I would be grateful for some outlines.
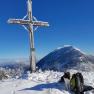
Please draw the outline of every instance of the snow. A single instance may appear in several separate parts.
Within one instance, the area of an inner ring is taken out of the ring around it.
[[[24,78],[19,79],[15,79],[11,78],[13,79],[4,80],[0,81],[0,94],[74,94],[72,93],[69,91],[68,92],[64,86],[64,84],[59,84],[58,82],[60,78],[63,74],[63,72],[56,72],[50,71],[46,71],[44,72],[40,71],[35,73],[30,74],[30,72],[26,73],[28,74],[24,76]],[[84,72],[86,71],[82,72],[83,76],[84,76],[85,84],[88,85],[93,86],[94,88],[94,72],[90,71],[92,72]],[[72,74],[78,72],[75,70],[67,70],[70,71]],[[89,91],[84,94],[94,94],[94,93],[93,93],[90,91]]]
[[[70,45],[64,45],[63,47],[59,47],[54,51],[59,50],[63,48],[72,47],[74,48],[72,49],[74,49],[81,52],[81,53],[86,54],[86,53],[82,51],[78,48],[74,46]]]
[[[73,45],[64,45],[64,47],[71,47]]]

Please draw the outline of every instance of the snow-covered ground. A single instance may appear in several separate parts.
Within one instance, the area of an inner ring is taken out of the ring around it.
[[[0,81],[0,94],[74,94],[66,90],[63,84],[59,84],[58,81],[63,74],[63,72],[57,72],[49,71],[41,72],[42,71],[30,74],[28,71],[28,75],[24,75],[26,76],[22,79],[11,79]],[[83,75],[85,80],[85,84],[88,85],[93,86],[94,88],[94,72],[82,72]],[[90,91],[88,92],[84,93],[86,94],[94,94],[94,92]],[[76,70],[70,70],[72,74],[76,72]]]

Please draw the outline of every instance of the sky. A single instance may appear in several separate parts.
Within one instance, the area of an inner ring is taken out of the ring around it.
[[[50,25],[50,27],[41,27],[37,29],[38,30],[34,32],[35,46],[36,50],[36,54],[37,58],[41,58],[53,50],[59,47],[63,47],[65,45],[72,45],[80,49],[85,52],[85,53],[94,55],[94,0],[32,0],[33,2],[33,16],[34,16],[39,20],[44,21],[48,21]],[[22,26],[18,25],[12,25],[7,23],[7,20],[10,18],[22,18],[26,15],[27,11],[27,6],[26,1],[28,0],[1,0],[0,3],[0,58],[11,58],[9,59],[18,58],[28,58],[29,56],[29,34]]]

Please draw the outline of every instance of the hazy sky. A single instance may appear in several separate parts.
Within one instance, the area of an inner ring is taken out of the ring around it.
[[[94,56],[94,0],[33,0],[33,14],[38,20],[47,21],[49,22],[50,26],[51,27],[45,28],[46,27],[40,28],[34,33],[35,39],[35,44],[37,57],[41,58],[50,52],[58,47],[65,45],[71,45],[75,46],[79,48],[83,51],[89,54],[93,54]],[[29,57],[29,36],[27,31],[22,27],[18,25],[13,25],[7,24],[8,17],[9,18],[22,18],[26,15],[27,9],[26,0],[1,0],[0,3],[0,58],[18,58]]]

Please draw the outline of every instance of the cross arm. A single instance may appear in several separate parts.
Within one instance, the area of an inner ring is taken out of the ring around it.
[[[33,21],[20,19],[10,19],[9,18],[8,23],[13,24],[18,24],[23,25],[32,24],[34,26],[45,26],[45,27],[49,26],[48,22],[38,21]]]
[[[38,21],[32,21],[33,25],[36,26],[42,26],[46,27],[50,25],[49,24],[48,22]]]
[[[30,23],[30,21],[29,20],[17,19],[10,19],[9,18],[8,23],[13,24],[18,24],[25,25]]]

